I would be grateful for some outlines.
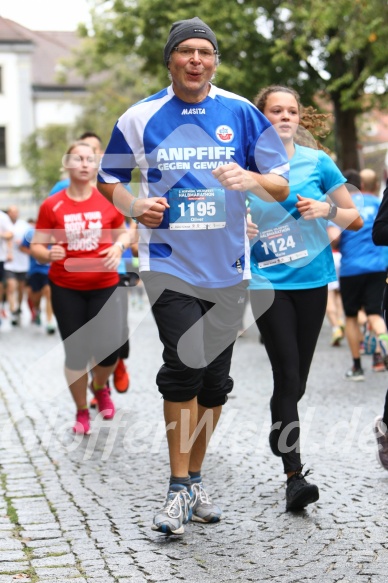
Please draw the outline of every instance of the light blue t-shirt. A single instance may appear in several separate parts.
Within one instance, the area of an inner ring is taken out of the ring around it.
[[[341,234],[339,248],[342,255],[341,260],[340,273],[340,277],[345,277],[377,272],[385,272],[387,265],[384,247],[377,246],[373,243],[372,236],[373,225],[380,205],[380,201],[376,195],[364,193],[352,194],[352,199],[360,214],[364,222],[363,227],[357,231],[343,231]]]
[[[322,201],[326,201],[326,196],[347,181],[330,157],[324,152],[295,144],[295,154],[290,160],[290,194],[283,203],[265,202],[249,192],[248,198],[252,221],[259,226],[259,239],[251,240],[251,264],[252,278],[248,289],[278,289],[287,290],[317,288],[337,279],[330,244],[327,234],[327,219],[304,220],[295,205],[298,201],[297,195]]]
[[[201,103],[189,104],[176,97],[171,86],[131,107],[117,122],[102,160],[99,175],[99,182],[126,184],[131,181],[133,168],[139,167],[141,174],[140,197],[166,197],[171,207],[165,211],[163,222],[158,228],[150,229],[139,224],[139,249],[140,271],[156,271],[170,274],[197,286],[212,288],[220,288],[234,285],[250,277],[249,244],[246,233],[246,221],[245,192],[225,189],[212,174],[212,169],[235,161],[243,168],[262,173],[273,173],[288,177],[289,164],[283,144],[268,120],[248,100],[212,85],[206,98]]]

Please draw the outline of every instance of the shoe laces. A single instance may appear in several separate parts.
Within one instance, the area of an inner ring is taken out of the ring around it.
[[[307,476],[313,473],[313,471],[309,469],[308,469],[303,473],[304,464],[303,464],[300,469],[296,471],[290,479],[291,479],[294,477],[298,479],[303,479]]]
[[[77,411],[77,418],[82,418],[82,419],[86,418],[89,419],[89,410],[87,409],[79,409],[81,410]]]
[[[183,504],[186,510],[190,502],[190,495],[186,489],[183,489],[176,492],[171,491],[168,496],[170,498],[166,506],[165,511],[167,515],[171,518],[180,518],[183,511],[182,504],[180,503],[181,495],[183,495]]]
[[[109,389],[106,385],[105,387],[101,388],[103,389],[94,390],[94,394],[98,402],[105,403],[109,402],[111,401]]]
[[[199,499],[201,503],[210,505],[211,501],[209,496],[204,488],[202,483],[196,483],[192,485],[192,489],[194,493],[195,498],[194,503]]]

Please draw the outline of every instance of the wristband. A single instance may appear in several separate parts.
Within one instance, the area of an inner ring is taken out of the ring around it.
[[[129,217],[133,219],[135,219],[135,216],[134,218],[133,213],[134,205],[137,200],[137,198],[133,198],[133,199],[130,204],[129,211]]]
[[[114,244],[114,246],[116,246],[120,247],[122,254],[125,250],[125,245],[120,241],[116,241]]]

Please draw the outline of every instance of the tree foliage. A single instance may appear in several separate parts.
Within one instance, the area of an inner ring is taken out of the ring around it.
[[[300,68],[300,77],[303,87],[322,92],[332,104],[334,113],[338,159],[342,168],[358,167],[356,118],[358,114],[378,104],[387,106],[387,94],[388,80],[386,64],[388,59],[388,47],[386,41],[388,33],[388,2],[384,0],[290,0],[280,3],[281,17],[275,20],[272,60],[284,67],[290,59],[298,61]]]
[[[199,8],[197,3],[190,0],[178,0],[172,7],[161,0],[114,0],[110,2],[104,0],[95,0],[95,7],[92,13],[92,26],[91,30],[84,27],[79,31],[93,43],[93,65],[95,72],[104,70],[106,56],[110,54],[124,59],[131,55],[137,55],[140,75],[143,85],[143,96],[159,90],[168,84],[167,70],[163,61],[163,51],[171,24],[176,20],[191,18],[197,15],[216,31],[218,41],[221,52],[221,64],[218,69],[216,82],[219,86],[252,99],[261,87],[271,82],[284,82],[284,72],[280,66],[274,69],[268,56],[273,43],[270,37],[271,24],[265,21],[265,10],[262,2],[258,8],[256,0],[225,0],[221,3],[210,0]],[[298,73],[298,65],[288,65],[288,77],[295,81]],[[272,6],[274,2],[267,1],[268,6]]]
[[[32,178],[32,189],[35,197],[38,201],[46,197],[53,186],[59,179],[62,169],[61,164],[62,158],[67,149],[69,142],[73,140],[73,128],[68,126],[57,124],[52,124],[36,131],[28,137],[22,146],[21,153],[23,164]]]
[[[299,92],[304,105],[320,104],[333,110],[335,121],[335,147],[339,164],[342,168],[359,167],[356,120],[359,114],[378,103],[387,105],[387,83],[386,64],[388,60],[388,0],[259,0],[209,0],[201,5],[191,0],[176,0],[172,6],[163,0],[89,0],[93,3],[91,27],[81,26],[79,30],[83,42],[66,67],[77,69],[88,81],[89,96],[84,103],[84,112],[69,133],[73,136],[87,130],[98,132],[105,144],[116,120],[132,103],[165,87],[169,82],[163,59],[163,50],[172,21],[199,16],[216,32],[222,59],[215,81],[218,86],[252,99],[261,88],[272,83],[291,86]],[[46,194],[48,186],[55,182],[68,133],[58,125],[32,135],[24,149],[26,165],[34,180],[34,193],[39,197]]]
[[[72,56],[62,61],[62,65],[59,80],[65,81],[68,74],[71,70],[76,70],[85,80],[88,95],[83,101],[83,112],[74,124],[79,128],[78,135],[87,130],[97,133],[105,144],[108,140],[113,125],[120,115],[132,104],[142,98],[147,90],[147,75],[140,72],[141,60],[131,48],[119,51],[110,47],[102,50],[98,39],[101,33],[100,18],[106,27],[109,20],[109,13],[104,13],[104,17],[96,15],[95,8],[92,12],[95,33],[90,37],[85,26],[79,26],[79,34],[83,38],[82,42],[73,52]]]
[[[386,64],[388,60],[388,0],[260,0],[225,0],[221,3],[217,0],[208,0],[198,8],[198,3],[191,0],[178,0],[171,6],[162,0],[94,0],[92,30],[83,29],[83,35],[93,42],[94,70],[104,70],[104,62],[108,54],[123,59],[135,54],[138,59],[133,81],[137,79],[139,92],[145,95],[158,90],[167,84],[167,72],[163,62],[163,49],[172,22],[197,15],[215,30],[221,52],[221,64],[217,72],[216,84],[252,99],[261,87],[272,83],[287,85],[297,89],[306,105],[311,105],[319,92],[333,105],[338,157],[343,166],[358,165],[356,118],[359,113],[386,98],[387,88]]]

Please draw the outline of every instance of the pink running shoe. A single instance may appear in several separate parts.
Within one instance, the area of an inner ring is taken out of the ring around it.
[[[110,390],[107,384],[104,388],[97,390],[92,389],[92,390],[97,401],[97,406],[99,411],[102,415],[103,419],[113,419],[115,412],[115,407],[113,402],[110,396]]]
[[[73,432],[77,434],[81,434],[90,435],[90,422],[89,409],[84,409],[86,410],[81,410],[77,411],[76,418],[76,422],[73,428]]]

